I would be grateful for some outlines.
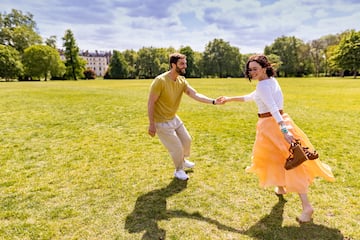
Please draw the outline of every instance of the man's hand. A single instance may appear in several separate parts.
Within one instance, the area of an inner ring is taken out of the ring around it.
[[[150,124],[148,130],[148,134],[152,137],[154,137],[156,133],[156,128],[154,124]]]

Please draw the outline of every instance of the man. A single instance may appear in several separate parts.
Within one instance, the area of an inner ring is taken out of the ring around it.
[[[185,173],[184,168],[193,168],[196,164],[185,159],[185,157],[189,157],[190,153],[191,137],[180,118],[176,114],[179,107],[182,95],[185,93],[192,98],[200,102],[211,104],[221,103],[221,101],[217,99],[216,100],[199,93],[189,85],[184,76],[186,72],[187,64],[185,55],[178,53],[174,53],[170,55],[169,63],[170,65],[170,70],[156,77],[151,84],[148,102],[148,109],[149,125],[148,132],[150,136],[154,137],[156,133],[163,144],[167,149],[172,159],[175,166],[175,171],[174,176],[181,180],[188,180],[189,176]]]

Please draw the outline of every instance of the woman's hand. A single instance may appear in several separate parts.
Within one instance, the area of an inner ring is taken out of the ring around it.
[[[228,100],[228,98],[224,96],[221,96],[215,99],[216,106],[217,105],[225,104]]]
[[[293,135],[289,132],[287,127],[285,123],[282,121],[280,122],[279,123],[281,132],[282,132],[286,141],[290,144],[294,141],[294,139]]]
[[[287,133],[283,133],[285,139],[290,145],[294,140],[294,139],[293,135],[289,132]]]

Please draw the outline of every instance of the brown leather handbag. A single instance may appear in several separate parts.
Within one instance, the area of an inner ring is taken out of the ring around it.
[[[291,143],[289,150],[290,154],[288,158],[286,160],[285,166],[284,166],[286,170],[289,170],[294,168],[298,166],[307,160],[313,160],[318,158],[319,157],[317,152],[315,150],[314,152],[310,152],[308,147],[302,147],[300,141],[298,139]]]

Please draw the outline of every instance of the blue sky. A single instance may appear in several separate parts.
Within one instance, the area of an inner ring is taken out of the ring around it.
[[[0,0],[0,13],[9,13],[13,9],[20,10],[24,13],[30,12],[34,17],[39,33],[44,39],[56,34],[58,47],[62,47],[62,38],[67,28],[71,29],[81,50],[95,51],[93,50],[106,51],[132,49],[137,50],[143,47],[173,47],[178,49],[182,46],[190,46],[193,50],[203,52],[207,44],[215,38],[220,38],[239,48],[241,53],[261,53],[266,45],[270,45],[277,37],[286,36],[294,36],[307,42],[329,34],[337,34],[349,29],[360,30],[360,1],[354,0],[195,0],[91,0]]]

